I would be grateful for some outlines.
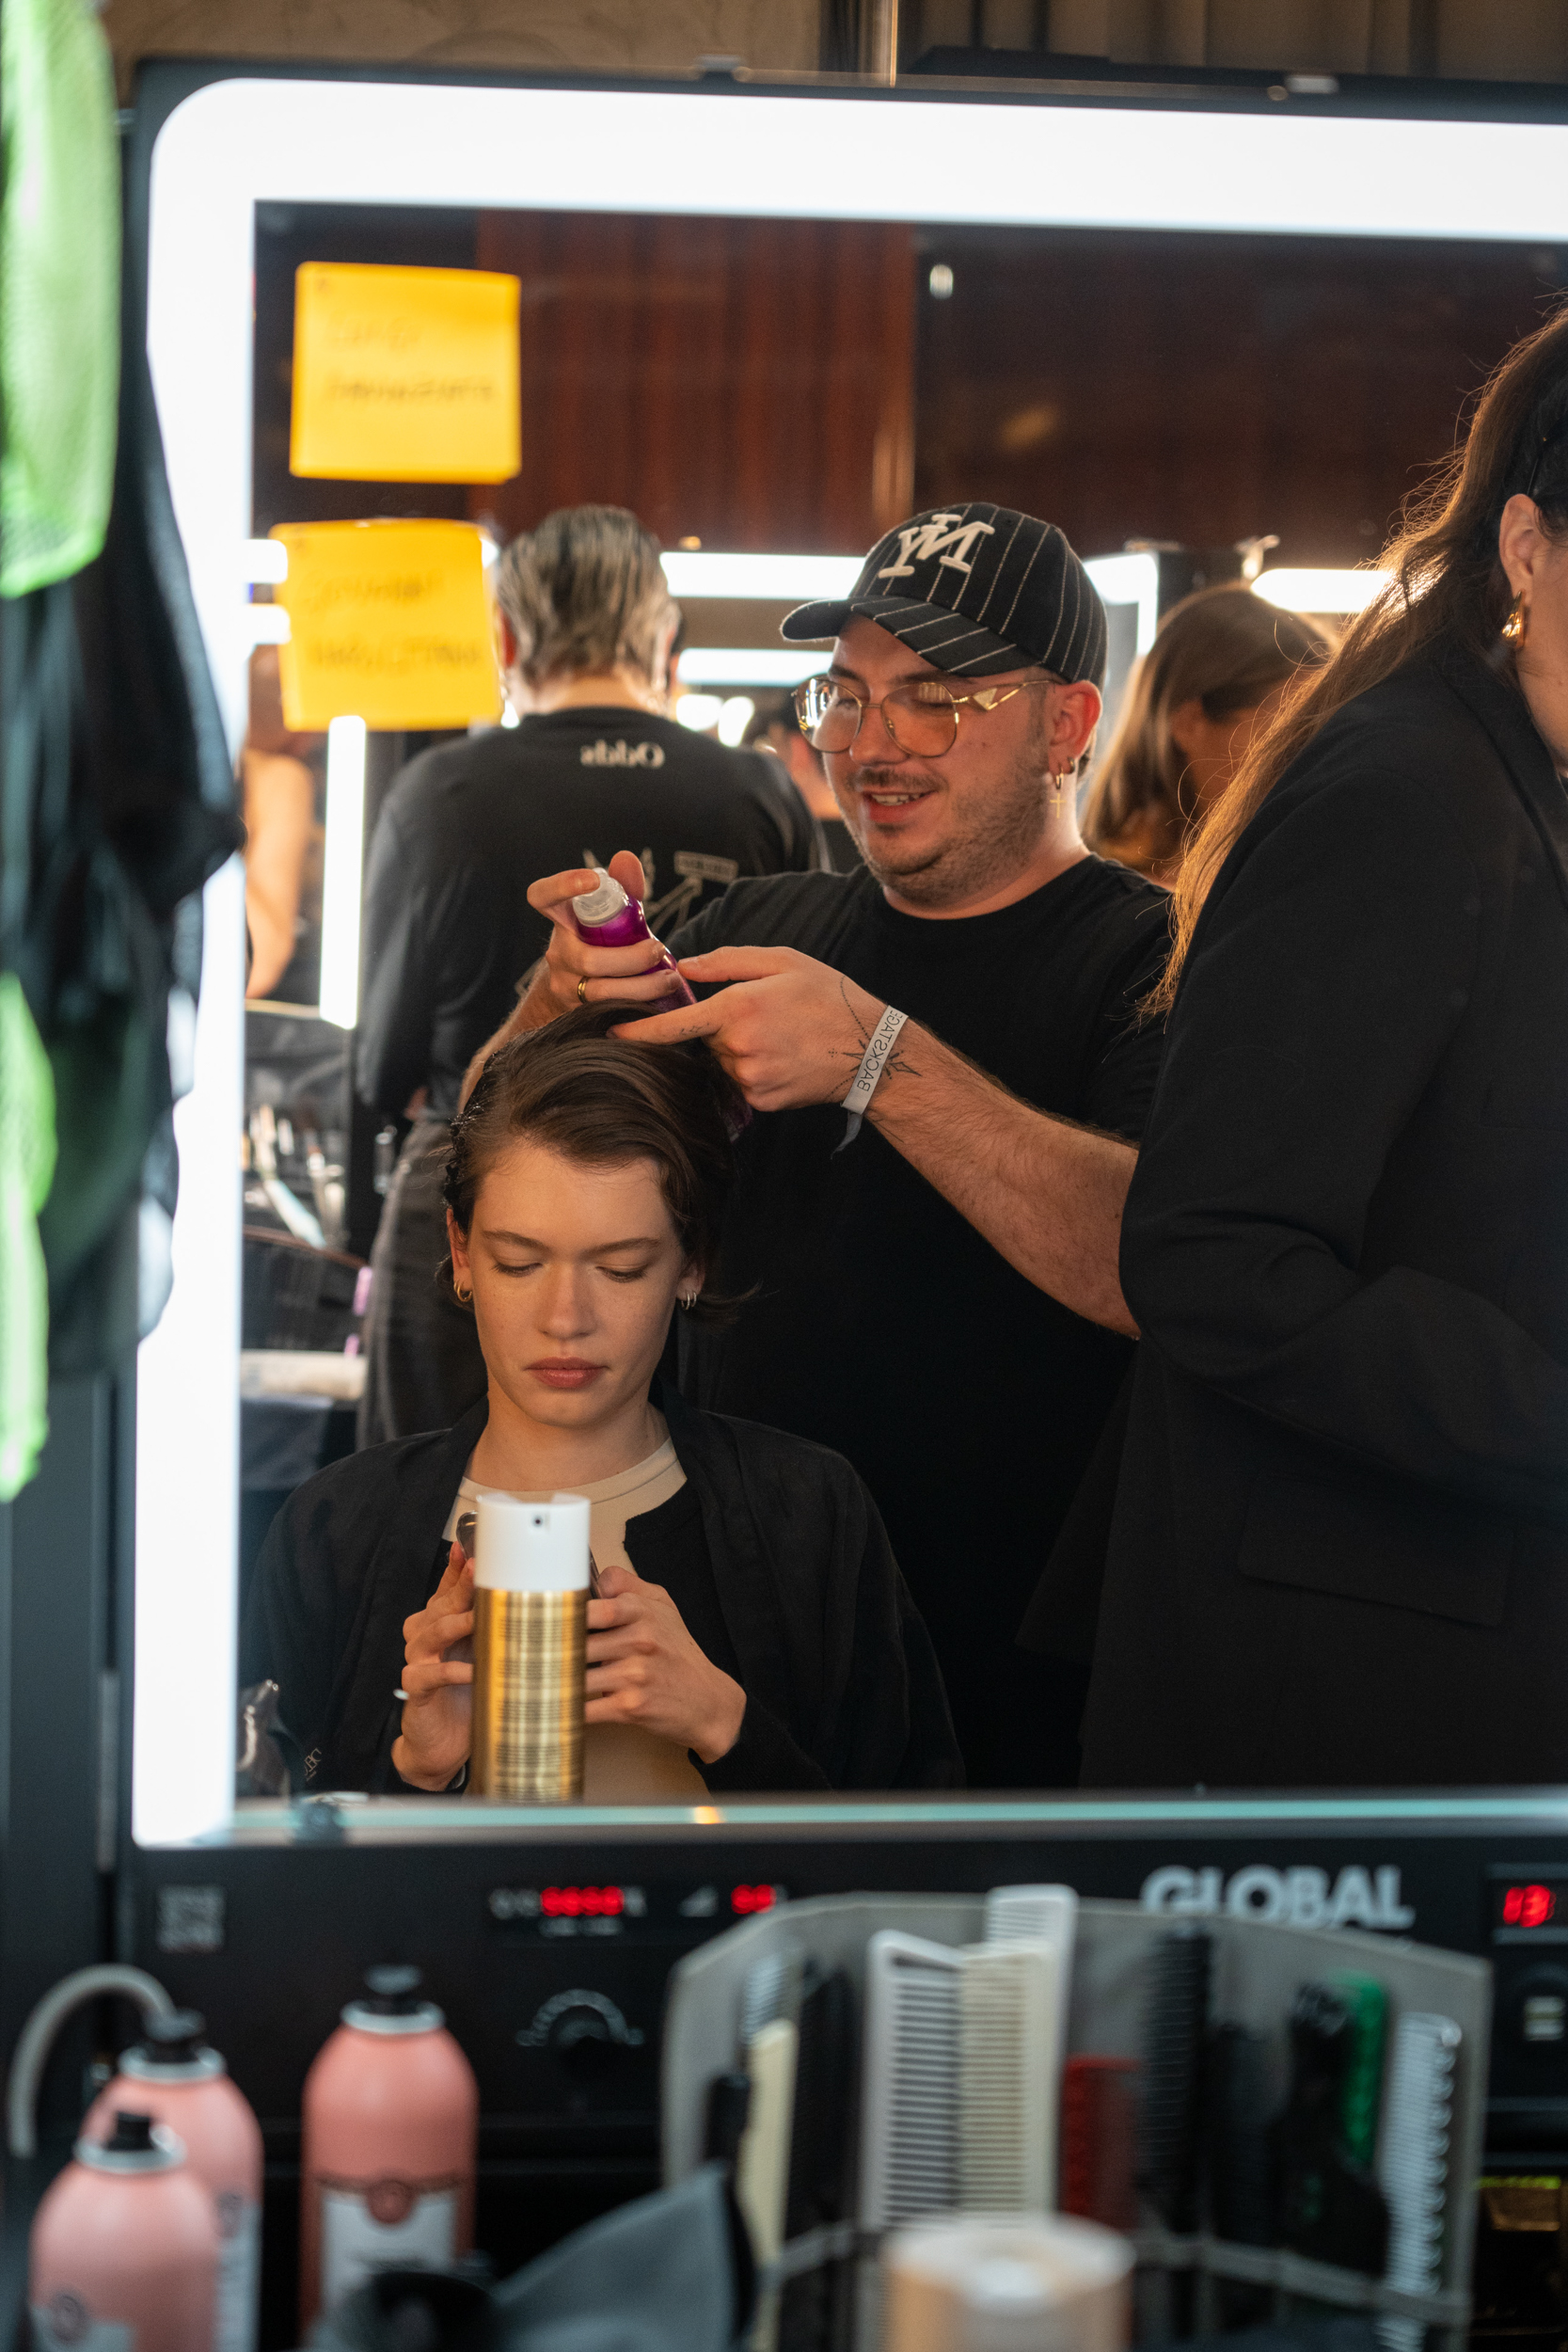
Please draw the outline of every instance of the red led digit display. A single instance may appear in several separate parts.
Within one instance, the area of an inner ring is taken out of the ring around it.
[[[776,1889],[771,1883],[751,1884],[738,1884],[732,1889],[732,1911],[736,1915],[747,1915],[762,1912],[773,1907],[776,1900]]]
[[[1501,1919],[1503,1925],[1528,1929],[1542,1927],[1553,1919],[1557,1910],[1557,1896],[1551,1888],[1538,1883],[1507,1886],[1502,1898]]]
[[[618,1886],[547,1886],[541,1891],[540,1907],[543,1915],[554,1917],[612,1917],[622,1915],[626,1907],[625,1892]]]

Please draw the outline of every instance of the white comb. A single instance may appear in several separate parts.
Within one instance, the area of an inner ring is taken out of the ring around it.
[[[958,2192],[959,1991],[963,1962],[959,1951],[893,1931],[880,1931],[869,1940],[866,1955],[865,2042],[863,2082],[860,2208],[863,2226],[880,2230],[954,2207]]]
[[[1407,2012],[1398,2020],[1388,2068],[1386,2102],[1381,2122],[1378,2175],[1390,2215],[1386,2283],[1412,2293],[1434,2292],[1440,2287],[1454,2074],[1463,2034],[1454,2020],[1430,2013]],[[1376,2321],[1376,2335],[1385,2352],[1419,2352],[1426,2331],[1418,2320],[1388,2316]]]

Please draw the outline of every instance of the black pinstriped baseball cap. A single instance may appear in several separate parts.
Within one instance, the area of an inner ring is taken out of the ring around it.
[[[850,614],[874,621],[934,666],[951,675],[980,677],[1035,664],[1067,681],[1101,683],[1106,662],[1107,628],[1103,606],[1083,565],[1059,528],[1018,512],[980,501],[919,514],[887,534],[871,552],[847,599],[808,602],[785,617],[781,632],[789,641],[836,637]]]

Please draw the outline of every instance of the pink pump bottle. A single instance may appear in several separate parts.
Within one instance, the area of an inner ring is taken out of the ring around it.
[[[366,1972],[366,1994],[344,2007],[341,2023],[315,2058],[304,2089],[300,2282],[302,2333],[319,2311],[330,2311],[378,2268],[446,2264],[471,2249],[479,2102],[475,2076],[436,2006],[420,1998],[420,1970],[384,1965]]]
[[[40,2205],[31,2234],[28,2297],[34,2352],[208,2352],[213,2342],[219,2242],[212,2200],[187,2166],[181,2139],[149,2115],[121,2109],[106,2139],[79,2138],[73,2162],[55,2180]]]
[[[652,939],[642,909],[604,868],[595,868],[599,885],[592,892],[579,895],[571,901],[574,919],[578,935],[590,944],[607,947],[631,946]],[[649,1014],[661,1013],[696,1003],[693,992],[679,973],[675,961],[667,949],[660,948],[660,962],[673,975],[670,990],[644,1008]]]
[[[229,2076],[222,2058],[203,2042],[204,2019],[189,2010],[147,2019],[142,2042],[122,2054],[119,2074],[95,2101],[82,2128],[88,2141],[106,2137],[118,2110],[143,2108],[176,2134],[185,2148],[189,2171],[211,2198],[219,2241],[217,2293],[212,2352],[254,2352],[258,2320],[263,2150],[261,2129],[247,2102]]]

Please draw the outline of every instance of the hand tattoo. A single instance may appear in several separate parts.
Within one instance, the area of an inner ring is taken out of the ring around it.
[[[847,980],[839,975],[840,991],[845,1009],[855,1027],[859,1041],[858,1050],[834,1049],[833,1057],[851,1062],[858,1066],[871,1041],[871,1031],[867,1029],[848,998]],[[897,1045],[884,1066],[884,1073],[891,1072],[917,1078],[923,1073],[910,1061]]]

